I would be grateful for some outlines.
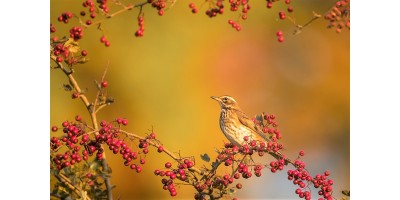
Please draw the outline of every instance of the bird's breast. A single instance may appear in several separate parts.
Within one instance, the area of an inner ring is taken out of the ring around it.
[[[244,137],[247,136],[251,136],[253,135],[251,129],[250,129],[242,124],[239,120],[237,115],[232,111],[227,110],[223,109],[221,112],[220,119],[220,127],[222,131],[229,141],[235,145],[240,146],[244,141]]]

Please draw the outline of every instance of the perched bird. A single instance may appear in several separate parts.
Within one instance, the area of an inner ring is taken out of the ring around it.
[[[260,142],[268,142],[270,141],[267,135],[262,131],[260,126],[255,124],[241,109],[235,99],[227,95],[218,97],[212,96],[211,98],[215,100],[220,104],[221,110],[219,122],[221,130],[226,137],[232,144],[236,146],[240,146],[244,144],[244,137],[248,136],[250,140],[254,140]],[[280,159],[284,156],[279,152],[269,153],[276,158]],[[285,158],[285,164],[292,161]]]

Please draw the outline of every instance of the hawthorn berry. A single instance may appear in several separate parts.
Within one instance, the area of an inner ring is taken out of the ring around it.
[[[88,52],[86,50],[82,50],[81,53],[82,56],[87,56]]]
[[[105,46],[108,47],[110,46],[110,42],[109,41],[105,41]]]
[[[56,126],[52,126],[51,130],[54,132],[56,132],[58,129],[58,127]]]
[[[165,167],[167,168],[171,168],[172,164],[170,162],[166,162],[168,163],[165,163]]]

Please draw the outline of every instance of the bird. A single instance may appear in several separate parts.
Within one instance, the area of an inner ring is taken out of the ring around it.
[[[254,140],[258,142],[269,142],[270,140],[267,135],[263,132],[261,127],[253,122],[242,110],[239,106],[236,100],[232,96],[224,95],[219,97],[211,96],[212,99],[216,100],[219,104],[221,108],[220,116],[219,121],[220,128],[223,133],[228,140],[234,145],[238,147],[242,146],[245,141],[245,136],[247,136],[250,140]],[[278,159],[282,159],[283,157],[282,153],[278,151],[279,152],[269,152],[272,156]],[[292,161],[285,158],[285,164],[286,164]]]

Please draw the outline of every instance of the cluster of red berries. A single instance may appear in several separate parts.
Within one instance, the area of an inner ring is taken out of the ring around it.
[[[58,17],[58,21],[61,22],[67,23],[69,22],[69,18],[70,20],[73,16],[74,15],[70,12],[64,12]]]
[[[228,25],[229,23],[232,27],[233,28],[237,30],[238,31],[240,31],[242,28],[238,23],[232,20],[228,20]]]
[[[65,60],[67,64],[72,65],[77,63],[83,58],[78,56],[76,57],[73,56],[73,52],[72,54],[69,49],[70,47],[70,45],[66,45],[66,43],[58,42],[57,43],[58,38],[57,37],[53,37],[53,44],[52,42],[53,48],[52,52],[56,57],[56,62],[62,62]],[[85,50],[82,50],[81,53],[82,56],[85,56],[89,53]],[[75,98],[78,97],[77,95]]]
[[[99,8],[101,9],[106,13],[110,12],[109,11],[109,9],[107,5],[107,0],[97,0],[98,5],[99,3]]]
[[[198,191],[197,192],[194,197],[194,199],[199,200],[203,200],[210,199],[206,197],[208,196],[216,190],[220,190],[222,192],[227,189],[228,189],[229,185],[233,183],[233,178],[229,175],[227,174],[222,177],[218,176],[212,178],[197,182],[194,184],[194,188]],[[241,186],[242,185],[238,186],[241,187]]]
[[[88,9],[90,13],[90,16],[93,20],[96,16],[96,12],[95,14],[96,8],[94,2],[91,0],[87,0],[82,3],[82,5],[83,7],[88,8]],[[88,20],[86,22],[87,25],[90,25],[92,21]],[[84,14],[83,15],[84,11],[81,11],[81,15],[84,16],[86,15],[86,13]],[[108,8],[107,9],[108,11]]]
[[[271,169],[270,169],[272,173],[274,173],[278,170],[282,171],[284,168],[285,164],[285,160],[284,159],[280,159],[276,161],[271,161],[270,164]]]
[[[86,138],[88,134],[85,134],[85,128],[84,124],[77,120],[77,123],[74,123],[67,121],[62,122],[63,132],[67,135],[60,138],[54,137],[51,138],[50,143],[51,149],[54,151],[58,151],[60,147],[64,144],[69,149],[64,154],[58,153],[54,156],[52,160],[58,170],[62,169],[62,168],[71,166],[82,161],[82,158],[79,153],[81,146],[78,145],[78,137]],[[58,131],[58,127],[53,125],[52,130],[54,132]],[[87,157],[83,156],[83,160],[87,160]],[[78,116],[77,119],[81,120]]]
[[[192,11],[192,13],[196,14],[198,11],[198,9],[197,9],[195,4],[194,3],[190,3],[189,6],[189,7]]]
[[[143,16],[139,16],[137,19],[138,21],[139,29],[135,32],[135,36],[138,37],[142,37],[144,33],[144,18]]]
[[[333,189],[332,190],[333,181],[326,178],[330,175],[330,171],[325,171],[324,175],[317,174],[314,178],[309,174],[307,170],[305,170],[305,163],[299,160],[296,160],[294,164],[295,164],[296,169],[294,170],[288,170],[287,175],[288,173],[288,180],[293,181],[293,184],[297,185],[300,187],[295,190],[295,193],[301,198],[305,198],[303,199],[310,200],[311,198],[311,193],[305,189],[307,187],[308,183],[312,183],[313,184],[315,188],[320,188],[318,194],[324,198],[319,198],[319,200],[324,200],[322,199],[331,200],[332,198],[332,196],[331,196]],[[304,151],[300,151],[299,155],[304,155]]]
[[[340,0],[336,2],[335,6],[333,6],[329,12],[325,15],[325,19],[329,21],[328,28],[336,28],[336,33],[340,33],[343,28],[346,27],[350,30],[350,0]]]
[[[219,14],[223,14],[224,12],[224,5],[222,4],[222,0],[217,0],[217,2],[211,7],[207,10],[206,10],[205,14],[210,17],[210,18],[215,17]]]
[[[102,44],[103,42],[105,46],[108,47],[110,46],[110,43],[105,36],[101,36],[100,41]]]
[[[161,16],[164,15],[164,10],[166,6],[166,0],[147,0],[149,4],[150,2],[152,6],[152,7],[156,8],[158,10],[158,14]]]
[[[243,163],[240,163],[238,167],[238,171],[234,176],[235,179],[239,179],[240,178],[240,174],[241,174],[243,178],[247,179],[253,176],[252,175],[252,174],[247,165]],[[258,172],[260,176],[261,174],[261,169],[259,170],[256,171]]]
[[[75,26],[71,28],[69,32],[70,32],[70,37],[74,39],[76,41],[77,41],[83,37],[83,28],[78,26]]]
[[[165,176],[169,177],[169,179],[165,178],[162,179],[163,187],[164,190],[168,190],[169,191],[171,196],[176,196],[177,192],[174,186],[174,182],[172,182],[176,179],[178,179],[182,181],[186,181],[187,177],[187,172],[186,170],[191,168],[195,165],[194,164],[191,160],[185,158],[183,162],[179,164],[177,169],[171,169],[172,165],[170,162],[165,163],[165,168],[169,169],[164,171],[162,170],[157,169],[154,171],[154,175],[163,177]]]
[[[65,46],[63,43],[59,43],[55,45],[53,52],[54,55],[57,56],[56,60],[57,62],[61,62],[65,59],[62,58],[68,58],[70,54],[69,47]]]
[[[50,24],[50,33],[52,33],[56,32],[56,29],[54,25],[52,24]]]
[[[325,171],[324,174],[320,175],[321,174],[317,174],[312,181],[312,184],[313,182],[315,188],[320,188],[320,190],[318,192],[319,195],[324,197],[319,199],[319,200],[323,200],[323,198],[327,200],[332,200],[333,198],[331,195],[333,191],[333,189],[332,187],[334,182],[330,179],[327,179],[327,178],[330,174],[330,172],[329,171]]]
[[[278,42],[283,42],[284,41],[283,32],[282,31],[277,31],[276,34],[277,38],[278,37],[277,41],[278,39]]]
[[[246,20],[247,18],[247,13],[250,9],[250,5],[248,4],[248,0],[236,0],[236,2],[233,0],[228,1],[230,2],[230,10],[233,11],[237,11],[239,8],[239,6],[243,6],[242,7],[241,19]]]

